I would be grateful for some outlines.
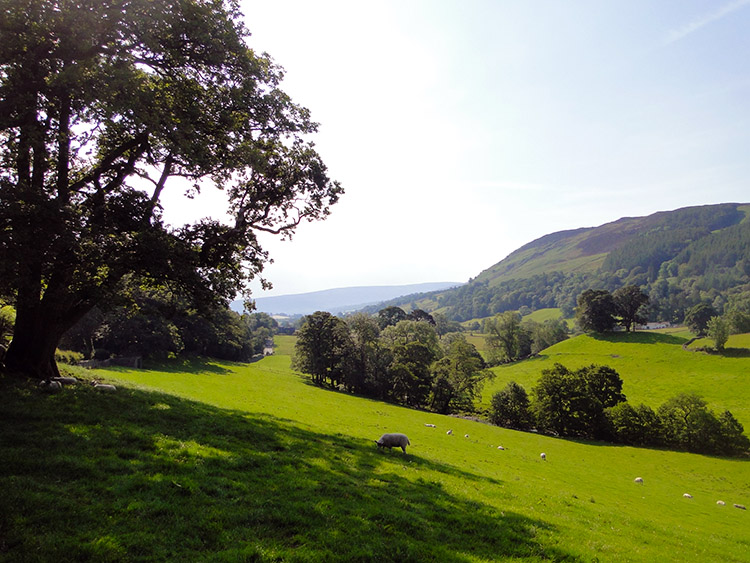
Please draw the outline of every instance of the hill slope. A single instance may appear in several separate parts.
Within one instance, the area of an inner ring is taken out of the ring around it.
[[[485,270],[463,287],[435,293],[417,304],[425,310],[442,312],[452,319],[461,321],[489,316],[524,306],[534,309],[559,307],[567,317],[572,314],[578,295],[588,288],[614,289],[631,284],[644,288],[651,298],[651,320],[681,321],[686,309],[702,300],[713,301],[720,312],[731,292],[750,290],[750,204],[729,203],[679,209],[636,218],[624,218],[601,226],[552,233],[523,246],[498,263]],[[399,305],[404,302],[396,300],[388,304]]]
[[[208,362],[164,365],[160,370],[107,370],[96,373],[119,384],[119,392],[103,397],[88,386],[48,397],[2,381],[0,472],[0,559],[17,560],[87,559],[92,560],[415,561],[429,560],[471,562],[516,559],[522,561],[749,561],[746,513],[730,505],[750,502],[750,465],[745,461],[561,440],[413,410],[317,388],[289,370],[289,356],[277,356],[249,365]],[[378,452],[372,441],[385,431],[406,431],[412,442],[408,452]],[[50,511],[50,496],[58,509],[77,516],[64,519]],[[637,475],[644,479],[643,486],[632,483]]]

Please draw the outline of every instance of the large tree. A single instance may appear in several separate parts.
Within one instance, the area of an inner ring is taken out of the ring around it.
[[[632,285],[628,285],[614,291],[612,295],[616,309],[616,313],[619,318],[619,324],[623,326],[627,332],[631,332],[635,325],[646,321],[646,316],[642,313],[643,307],[648,303],[649,298],[638,286]]]
[[[125,274],[137,274],[145,283],[164,284],[204,301],[233,299],[250,278],[260,275],[268,256],[258,243],[258,231],[290,235],[301,222],[325,217],[342,192],[306,136],[317,129],[306,109],[294,103],[279,87],[284,72],[266,55],[258,55],[247,46],[248,35],[235,0],[137,0],[102,2],[95,0],[0,0],[0,295],[12,299],[17,311],[13,340],[5,356],[8,369],[41,377],[55,374],[54,350],[62,334],[101,300],[114,293]],[[163,222],[159,200],[165,189],[181,189],[186,185],[188,195],[211,185],[225,192],[232,221],[203,220],[174,228]]]
[[[612,330],[616,323],[615,316],[617,309],[611,293],[605,290],[600,290],[588,289],[578,296],[577,302],[576,315],[576,320],[580,328],[586,332],[604,332]]]

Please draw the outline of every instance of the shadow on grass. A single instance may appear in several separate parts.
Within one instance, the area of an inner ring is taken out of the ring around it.
[[[232,372],[221,365],[218,365],[208,358],[202,357],[193,357],[191,358],[185,358],[173,359],[161,362],[155,361],[147,361],[143,364],[145,370],[173,373],[208,374],[226,375]],[[222,361],[222,365],[234,365],[241,366],[245,364]]]
[[[590,336],[597,340],[613,343],[660,344],[682,345],[687,342],[687,338],[661,333],[642,331],[634,332],[591,333]]]
[[[103,395],[84,387],[49,396],[1,378],[0,428],[0,561],[46,560],[149,561],[158,560],[277,561],[467,561],[477,559],[577,560],[555,543],[555,529],[547,523],[452,494],[439,482],[422,477],[405,478],[403,466],[483,480],[459,469],[413,456],[386,455],[367,441],[313,432],[275,418],[221,409],[161,394],[123,389],[112,395]]]

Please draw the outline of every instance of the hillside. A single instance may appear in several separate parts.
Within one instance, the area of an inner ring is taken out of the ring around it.
[[[526,306],[534,310],[542,308],[561,308],[566,316],[572,315],[578,294],[589,288],[615,289],[632,284],[644,288],[651,298],[650,320],[681,321],[686,309],[702,301],[711,301],[720,313],[730,294],[750,290],[750,204],[729,203],[686,208],[656,213],[647,217],[625,218],[600,226],[552,233],[523,246],[498,263],[483,271],[465,286],[432,294],[416,304],[427,311],[439,311],[451,319],[460,321],[485,317]],[[412,300],[393,300],[389,305],[407,304]]]
[[[750,350],[742,347],[748,339],[746,334],[731,337],[724,355],[705,354],[683,350],[682,345],[689,340],[685,337],[646,331],[631,333],[615,333],[608,335],[581,335],[551,346],[535,358],[492,368],[497,377],[483,388],[481,404],[487,407],[493,394],[503,388],[510,381],[516,381],[530,392],[543,369],[551,368],[554,363],[560,363],[573,370],[593,363],[607,365],[615,369],[623,379],[623,391],[631,404],[643,403],[655,409],[668,399],[680,392],[695,393],[703,397],[714,411],[730,410],[745,427],[750,431],[750,380],[747,375],[750,368]]]
[[[297,294],[265,297],[258,297],[254,299],[257,311],[272,314],[303,315],[312,313],[318,310],[323,310],[336,314],[364,308],[369,305],[378,303],[407,295],[418,295],[422,293],[437,291],[462,285],[457,282],[427,282],[429,283],[402,285],[349,287]],[[236,301],[231,304],[233,310],[241,313],[243,309],[243,301]]]
[[[747,545],[748,513],[731,506],[750,503],[750,464],[744,461],[673,452],[562,440],[409,409],[315,387],[289,369],[289,356],[280,354],[250,365],[208,361],[173,363],[142,370],[97,370],[94,375],[118,384],[118,393],[104,396],[85,385],[50,397],[2,379],[0,474],[0,561],[32,560],[393,561],[452,561],[466,563],[509,559],[523,561],[750,561]],[[377,450],[372,440],[385,431],[405,431],[412,441],[407,453]]]

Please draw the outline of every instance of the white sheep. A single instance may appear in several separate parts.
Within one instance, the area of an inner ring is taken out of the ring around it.
[[[684,493],[683,496],[684,498],[688,498],[689,499],[693,498],[691,494],[687,493]]]
[[[97,391],[104,392],[114,392],[116,391],[116,387],[114,385],[108,384],[94,383],[94,387]]]
[[[426,428],[427,427],[434,428],[437,426],[434,424],[425,423]]]
[[[497,449],[501,450],[505,450],[505,448],[504,447],[500,445],[500,446],[497,447]]]
[[[51,379],[51,381],[56,382],[58,382],[63,385],[70,385],[78,383],[78,380],[74,377],[55,377]]]
[[[400,447],[406,454],[406,446],[411,444],[408,438],[405,434],[399,433],[386,433],[381,436],[379,440],[375,441],[379,448],[386,448]]]
[[[634,480],[635,483],[643,484],[643,479],[640,477],[636,477]]]
[[[445,433],[448,435],[452,435],[453,433],[452,429],[450,429]]]
[[[544,461],[546,461],[546,455],[544,452],[540,454],[540,458]]]
[[[734,504],[734,507],[742,510],[746,510],[746,507],[744,505],[740,504]]]
[[[468,439],[469,438],[469,434],[465,434],[465,436],[464,437]]]
[[[720,506],[725,506],[726,503],[722,500],[719,500],[715,503]]]

